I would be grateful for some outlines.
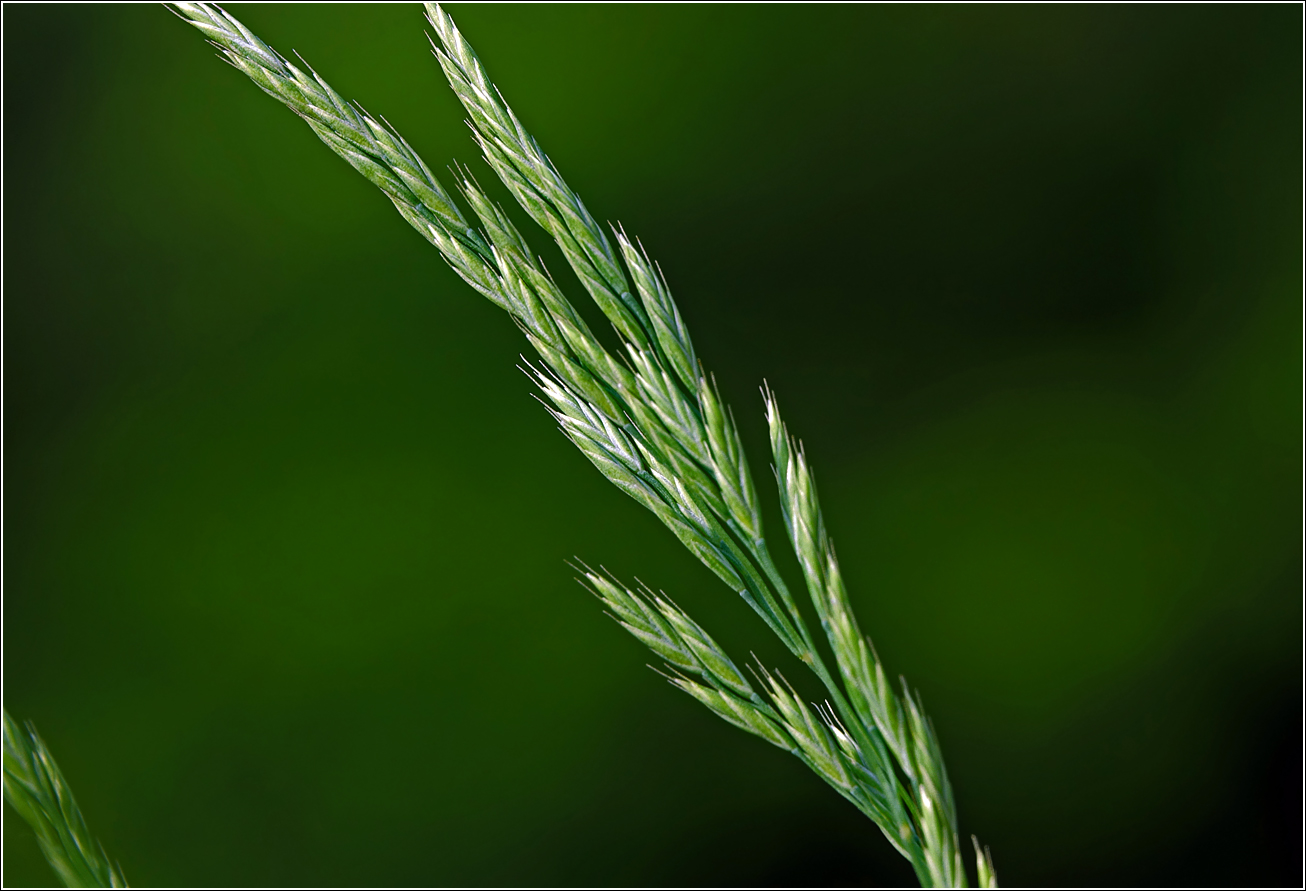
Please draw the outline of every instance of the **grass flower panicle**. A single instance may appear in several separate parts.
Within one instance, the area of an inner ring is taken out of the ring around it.
[[[174,4],[175,12],[201,29],[232,64],[306,120],[323,141],[379,187],[465,281],[511,314],[541,359],[530,372],[559,427],[604,476],[652,512],[708,567],[752,607],[793,654],[818,674],[831,700],[814,712],[788,687],[763,670],[765,696],[757,694],[703,629],[663,597],[632,591],[589,571],[584,577],[618,621],[679,673],[671,680],[722,717],[794,753],[874,820],[928,885],[964,885],[953,797],[934,732],[913,693],[895,694],[873,649],[857,625],[821,515],[810,467],[783,425],[774,396],[766,392],[767,415],[786,528],[838,673],[831,673],[798,605],[776,568],[763,532],[758,496],[732,415],[702,368],[662,271],[619,226],[608,236],[508,105],[450,16],[435,3],[426,6],[435,56],[463,107],[485,160],[529,216],[555,240],[575,275],[620,337],[623,352],[615,355],[601,344],[506,215],[464,169],[457,171],[457,188],[481,226],[474,230],[417,154],[392,128],[345,102],[311,69],[306,73],[280,56],[227,14],[209,4]],[[983,881],[991,881],[991,864],[977,849]]]
[[[779,672],[756,666],[756,687],[703,629],[665,596],[626,587],[606,575],[582,569],[583,580],[622,626],[668,664],[671,682],[727,721],[793,754],[873,821],[911,865],[923,886],[965,886],[955,806],[937,737],[915,692],[896,693],[871,643],[858,626],[820,510],[813,474],[802,449],[788,432],[769,388],[764,401],[784,525],[824,638],[824,651],[777,568],[765,536],[757,491],[732,414],[703,367],[661,270],[619,225],[606,233],[520,122],[449,15],[436,4],[425,4],[435,56],[465,112],[484,159],[529,216],[555,240],[572,271],[616,332],[621,346],[614,354],[598,340],[502,208],[491,200],[466,168],[455,169],[455,187],[476,220],[474,226],[415,151],[388,123],[345,101],[311,68],[290,63],[217,5],[178,2],[169,8],[203,33],[227,61],[306,121],[324,143],[383,191],[402,215],[470,286],[509,313],[539,356],[528,372],[562,431],[606,478],[656,515],[698,559],[742,598],[825,687],[826,702],[807,704]],[[990,855],[974,841],[979,884],[997,887]],[[10,786],[10,723],[6,716],[6,795]]]

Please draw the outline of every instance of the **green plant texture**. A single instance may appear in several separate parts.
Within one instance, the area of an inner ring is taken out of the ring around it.
[[[978,881],[972,831],[992,846],[1004,886],[1296,886],[1300,880],[1300,8],[1279,5],[1095,6],[444,4],[433,26],[418,5],[223,5],[202,7],[209,35],[159,5],[4,5],[4,693],[9,714],[34,721],[107,858],[140,886],[904,886]],[[4,886],[58,884],[30,825],[6,802]]]
[[[20,727],[5,710],[3,762],[5,800],[33,828],[45,859],[67,887],[127,887],[119,866],[110,862],[101,845],[90,833],[73,796],[57,764],[33,726]]]
[[[614,244],[506,104],[471,47],[439,5],[426,5],[440,65],[463,106],[485,160],[532,219],[553,237],[576,276],[622,340],[614,355],[598,340],[505,213],[464,170],[457,186],[482,228],[473,228],[430,170],[397,132],[341,98],[316,72],[293,65],[216,6],[178,3],[172,7],[222,50],[227,60],[306,121],[326,144],[378,187],[467,283],[513,317],[543,363],[528,369],[564,433],[607,479],[655,514],[693,554],[751,607],[792,654],[819,677],[830,700],[809,705],[789,685],[759,666],[762,696],[702,629],[667,600],[631,590],[594,571],[584,578],[618,621],[677,672],[672,682],[734,725],[791,752],[876,823],[926,886],[965,887],[955,805],[936,736],[915,694],[895,692],[851,610],[805,456],[784,426],[774,397],[767,392],[767,419],[787,534],[836,665],[837,680],[768,550],[754,481],[731,415],[701,365],[662,272],[620,228],[612,230]],[[993,883],[992,862],[974,842],[981,883]]]

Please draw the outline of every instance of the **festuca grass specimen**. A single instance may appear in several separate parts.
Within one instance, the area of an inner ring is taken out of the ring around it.
[[[601,228],[511,110],[448,14],[435,4],[426,4],[435,56],[464,109],[485,160],[530,217],[554,239],[577,278],[615,329],[623,348],[614,354],[601,345],[520,233],[465,169],[455,171],[456,189],[471,211],[470,219],[396,130],[342,99],[314,70],[292,64],[214,4],[169,4],[181,18],[198,28],[232,65],[306,121],[323,142],[384,192],[403,216],[470,286],[509,313],[539,357],[528,370],[562,431],[607,479],[655,514],[695,556],[752,608],[795,657],[817,675],[829,699],[809,704],[776,672],[757,664],[751,681],[700,626],[663,595],[628,587],[608,575],[582,568],[583,580],[619,623],[666,662],[672,682],[725,720],[795,755],[876,824],[928,888],[966,886],[953,796],[937,737],[916,693],[893,687],[869,640],[857,624],[822,515],[810,465],[783,422],[774,394],[763,392],[784,527],[834,664],[823,653],[797,601],[776,568],[763,527],[758,494],[733,418],[700,362],[662,272],[621,228]],[[991,857],[973,838],[980,887],[997,887]],[[8,723],[6,727],[6,794],[8,790]]]

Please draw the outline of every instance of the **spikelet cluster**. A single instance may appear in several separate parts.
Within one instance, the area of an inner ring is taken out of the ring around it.
[[[91,835],[69,787],[53,757],[31,723],[20,727],[5,710],[3,714],[4,729],[3,768],[5,800],[32,826],[44,856],[64,884],[70,887],[94,887],[123,888],[127,886],[119,867],[110,861],[99,842]]]
[[[701,364],[662,271],[621,227],[601,227],[505,101],[449,15],[436,4],[425,4],[435,57],[467,113],[472,133],[487,163],[531,219],[553,238],[579,282],[619,336],[621,348],[613,353],[598,340],[502,208],[493,202],[466,168],[455,170],[456,190],[476,218],[473,226],[420,158],[393,128],[345,101],[314,71],[288,62],[220,8],[207,3],[177,3],[170,8],[205,34],[229,62],[306,121],[327,145],[383,191],[405,218],[470,286],[509,313],[539,357],[527,369],[563,433],[607,479],[650,511],[711,571],[747,603],[795,656],[816,674],[830,698],[816,705],[805,702],[782,677],[759,666],[756,689],[702,628],[664,596],[625,587],[606,575],[585,570],[584,579],[618,622],[668,664],[675,685],[736,726],[794,754],[875,822],[927,886],[965,886],[953,796],[934,731],[915,693],[894,690],[869,641],[859,630],[820,511],[814,480],[804,454],[784,427],[774,395],[764,393],[785,532],[800,565],[811,603],[835,663],[833,672],[768,550],[757,491],[733,418]],[[975,843],[980,884],[996,887],[991,860]]]

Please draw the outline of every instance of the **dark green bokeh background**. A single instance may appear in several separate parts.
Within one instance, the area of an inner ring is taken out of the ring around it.
[[[622,220],[661,262],[767,482],[758,383],[768,378],[810,453],[860,617],[889,667],[918,685],[942,735],[964,828],[992,846],[1004,884],[1296,884],[1301,882],[1301,10],[1298,6],[1008,7],[487,6],[450,8],[513,105],[599,219]],[[792,758],[727,726],[644,668],[649,657],[572,582],[572,555],[669,591],[739,658],[752,650],[798,678],[757,618],[561,438],[514,365],[526,344],[506,317],[462,284],[373,188],[161,7],[7,6],[4,12],[4,697],[11,714],[38,722],[94,828],[135,885],[710,884],[912,883],[910,872],[870,824]],[[476,152],[427,46],[416,6],[233,7],[232,11],[282,53],[298,50],[344,95],[387,117],[436,169]],[[26,827],[5,811],[5,885],[52,881]]]

